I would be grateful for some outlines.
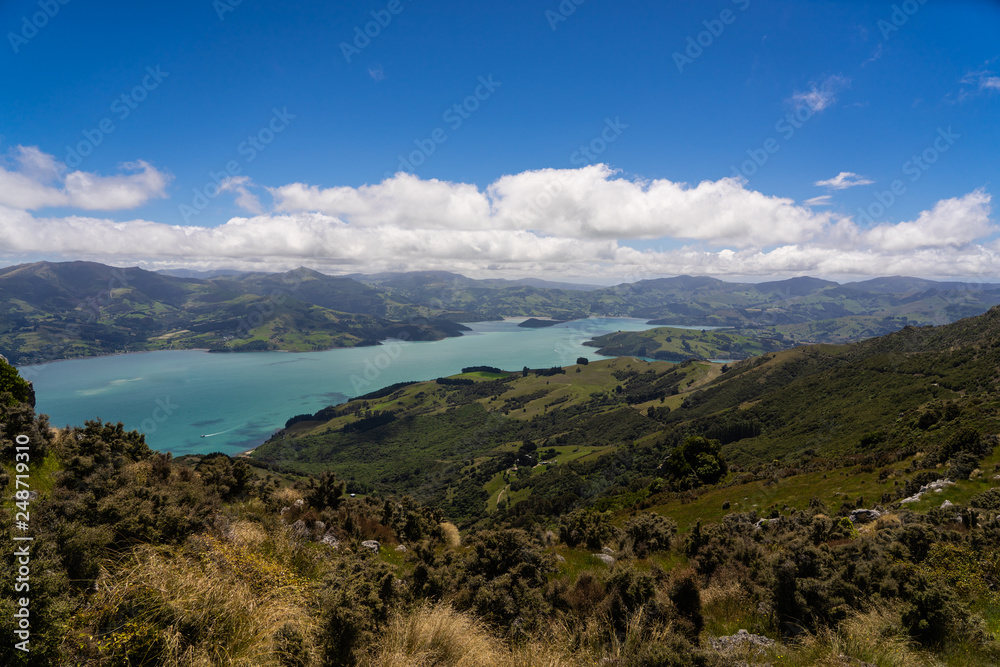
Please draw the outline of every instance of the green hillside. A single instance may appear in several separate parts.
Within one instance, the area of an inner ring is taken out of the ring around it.
[[[607,356],[636,356],[671,361],[720,359],[737,360],[785,349],[795,344],[794,339],[778,333],[774,338],[751,331],[744,333],[734,329],[715,330],[711,331],[663,327],[639,332],[618,332],[600,336],[583,344],[599,348],[597,353]]]
[[[360,666],[439,664],[514,667],[618,665],[936,665],[985,667],[1000,662],[1000,449],[997,444],[1000,309],[944,327],[911,329],[854,345],[802,347],[731,364],[648,362],[624,357],[570,367],[506,372],[482,366],[435,382],[403,383],[313,414],[296,416],[251,458],[212,454],[175,460],[149,450],[141,434],[95,420],[57,431],[27,403],[31,389],[0,359],[0,526],[7,535],[31,536],[27,559],[9,555],[0,573],[0,630],[15,640],[0,644],[2,664]]]
[[[453,322],[424,317],[393,321],[383,316],[391,307],[381,294],[353,280],[328,276],[303,269],[282,274],[248,274],[204,280],[166,276],[136,268],[118,269],[90,262],[38,263],[0,269],[0,352],[19,365],[57,359],[131,351],[173,349],[210,349],[216,351],[246,351],[275,350],[304,351],[373,344],[383,338],[405,334],[411,340],[433,340],[460,334],[464,327]]]
[[[664,325],[736,327],[737,335],[758,340],[759,345],[738,339],[731,342],[737,350],[769,350],[775,340],[781,347],[798,342],[847,342],[885,334],[908,325],[942,324],[981,313],[1000,302],[1000,286],[972,286],[904,278],[887,278],[843,285],[807,277],[758,284],[730,283],[706,277],[680,276],[601,288],[573,288],[536,281],[476,280],[443,271],[332,277],[306,268],[275,274],[247,273],[209,277],[178,277],[132,268],[114,268],[91,262],[37,263],[0,268],[0,352],[17,364],[128,351],[196,348],[244,351],[275,349],[298,351],[365,344],[403,333],[415,340],[434,340],[462,334],[462,323],[516,317],[545,321],[614,316],[645,318]],[[704,357],[712,358],[713,343],[706,344]],[[663,354],[674,359],[668,345]]]

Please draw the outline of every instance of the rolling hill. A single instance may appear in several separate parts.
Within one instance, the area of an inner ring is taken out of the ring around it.
[[[298,351],[367,344],[402,333],[417,341],[461,335],[463,323],[514,317],[567,320],[598,316],[627,316],[649,319],[653,324],[735,327],[738,335],[759,340],[743,349],[769,349],[773,340],[786,347],[800,342],[846,342],[889,333],[908,325],[942,324],[983,312],[1000,302],[1000,287],[893,277],[843,285],[806,276],[763,283],[731,283],[707,277],[677,276],[600,288],[529,280],[476,280],[446,271],[330,276],[304,267],[284,273],[180,272],[170,275],[133,268],[114,268],[91,262],[39,263],[0,268],[0,351],[17,364],[128,351],[201,348],[234,351],[279,349]]]

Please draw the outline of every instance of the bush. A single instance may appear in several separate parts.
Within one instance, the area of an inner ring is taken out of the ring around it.
[[[608,544],[618,542],[620,535],[620,530],[613,526],[611,512],[598,512],[586,510],[577,510],[566,516],[561,518],[559,524],[561,541],[571,547],[582,545],[589,549],[598,549]]]
[[[969,618],[968,610],[948,587],[921,577],[909,596],[909,602],[902,615],[903,625],[914,638],[925,644],[937,644],[966,624]]]
[[[700,589],[696,574],[692,569],[686,569],[674,573],[669,592],[669,597],[677,611],[683,620],[685,633],[690,641],[697,644],[699,636],[704,625]]]
[[[681,488],[689,488],[718,482],[729,471],[721,452],[721,442],[701,436],[690,436],[673,451],[663,463],[661,467],[675,480],[675,484]]]
[[[645,511],[631,517],[626,523],[624,529],[626,544],[630,546],[637,557],[644,557],[648,554],[666,551],[670,550],[672,539],[677,531],[677,525],[673,520],[651,511]]]
[[[982,509],[1000,511],[1000,487],[994,487],[978,494],[972,497],[968,502],[970,506]]]
[[[17,370],[2,357],[0,357],[0,402],[12,406],[22,402],[34,407],[34,392],[30,383],[21,378]]]

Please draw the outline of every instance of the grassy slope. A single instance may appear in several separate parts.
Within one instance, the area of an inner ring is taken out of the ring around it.
[[[598,353],[604,355],[629,355],[673,361],[682,361],[690,358],[701,359],[742,359],[782,349],[794,344],[794,340],[780,341],[770,337],[745,335],[735,330],[702,331],[662,327],[638,332],[621,332],[606,334],[586,343],[599,348]]]
[[[680,365],[621,358],[568,367],[566,373],[547,377],[515,374],[504,382],[480,373],[458,376],[489,390],[424,383],[413,384],[383,398],[349,402],[335,417],[297,424],[259,448],[254,456],[314,472],[331,467],[342,476],[378,489],[401,488],[428,502],[454,503],[459,488],[479,488],[483,495],[475,504],[492,512],[501,497],[512,505],[535,494],[558,494],[567,488],[606,509],[626,508],[640,501],[671,512],[683,527],[698,518],[717,519],[730,511],[802,509],[813,495],[834,510],[861,497],[867,506],[894,498],[923,452],[934,451],[966,426],[987,434],[1000,432],[995,386],[1000,349],[993,347],[1000,311],[942,328],[910,328],[882,339],[848,346],[821,345],[787,350],[739,363],[723,373],[720,365],[705,362]],[[675,442],[693,432],[723,438],[723,451],[733,468],[724,485],[694,495],[659,494],[634,484],[660,476],[657,467]],[[555,448],[554,463],[512,470],[522,441],[535,441],[539,452]],[[394,412],[396,421],[362,433],[343,433],[340,429],[375,411]],[[717,429],[724,424],[756,424],[758,435],[728,439]],[[992,481],[985,477],[945,492],[963,500]],[[926,414],[950,406],[955,416],[920,425]],[[560,472],[576,471],[582,482],[556,482]],[[651,397],[629,403],[627,396],[654,387]],[[647,416],[649,409],[672,409],[657,422]]]

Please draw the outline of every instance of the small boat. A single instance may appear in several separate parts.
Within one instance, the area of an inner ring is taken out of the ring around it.
[[[200,435],[201,438],[204,438],[208,436],[205,434]]]

